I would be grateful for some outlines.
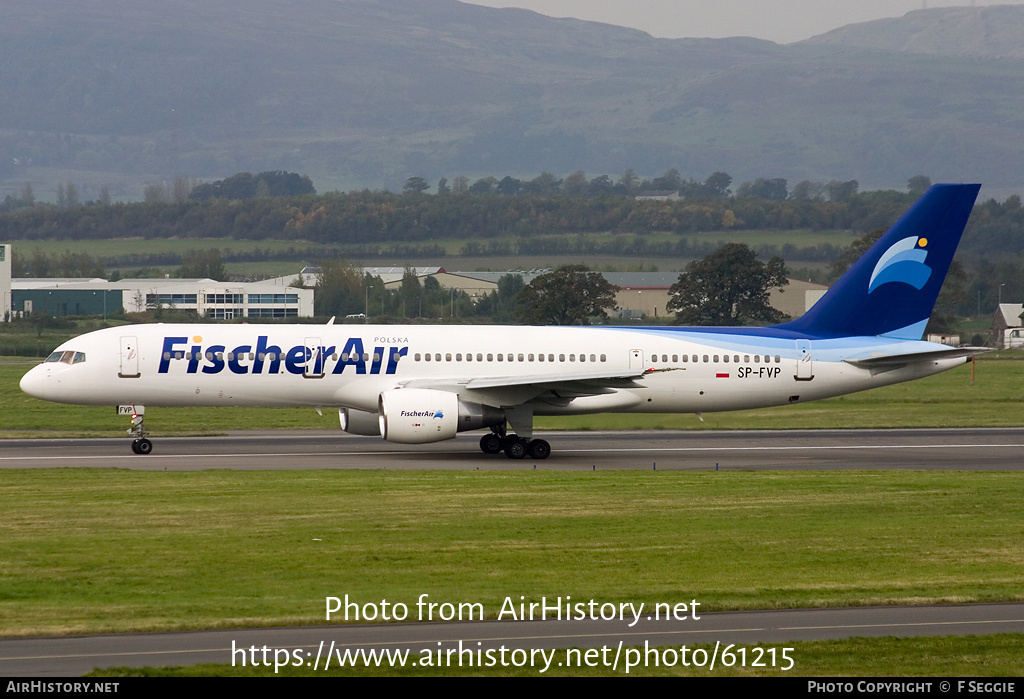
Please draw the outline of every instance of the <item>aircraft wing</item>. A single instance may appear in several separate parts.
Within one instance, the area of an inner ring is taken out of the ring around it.
[[[951,347],[947,349],[880,355],[857,359],[847,359],[846,362],[854,366],[875,371],[884,371],[901,367],[913,363],[949,359],[972,357],[992,350],[992,348],[984,347]]]
[[[628,369],[616,371],[597,371],[554,374],[550,373],[519,376],[503,376],[472,378],[462,380],[434,378],[426,379],[414,379],[403,382],[403,386],[411,388],[430,388],[461,393],[470,392],[490,397],[489,404],[504,405],[523,403],[544,394],[562,399],[612,394],[618,389],[638,387],[636,381],[651,373],[650,369]]]

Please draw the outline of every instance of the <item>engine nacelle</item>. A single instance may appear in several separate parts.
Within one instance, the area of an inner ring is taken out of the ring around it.
[[[396,389],[382,392],[379,398],[379,434],[388,441],[409,444],[419,444],[440,441],[455,437],[457,432],[475,429],[504,422],[504,413],[499,409],[484,405],[461,402],[455,393],[432,389]]]
[[[370,436],[381,436],[379,417],[377,413],[348,408],[339,408],[339,417],[341,429],[347,433],[355,435]]]

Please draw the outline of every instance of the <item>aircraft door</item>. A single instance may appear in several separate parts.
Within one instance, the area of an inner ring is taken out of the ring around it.
[[[310,358],[307,360],[303,374],[304,378],[323,378],[325,374],[325,363],[324,350],[320,338],[305,338],[306,356]]]
[[[814,378],[813,369],[813,361],[811,348],[811,344],[809,340],[797,340],[796,344],[798,353],[795,378],[796,380],[809,381]]]
[[[140,377],[137,338],[132,336],[124,336],[120,338],[120,366],[119,377],[124,378],[136,378]]]
[[[644,354],[642,350],[636,349],[631,349],[629,356],[629,369],[645,369],[644,362]]]

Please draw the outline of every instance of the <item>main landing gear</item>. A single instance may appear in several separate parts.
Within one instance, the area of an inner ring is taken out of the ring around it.
[[[144,426],[144,413],[140,410],[132,415],[132,427],[127,432],[130,436],[134,438],[131,447],[132,452],[141,455],[147,455],[151,453],[153,448],[153,444],[147,437],[147,433]]]
[[[480,449],[487,454],[497,454],[503,451],[509,459],[523,459],[528,455],[531,459],[542,460],[548,458],[551,452],[550,444],[546,440],[540,439],[524,439],[514,434],[501,434],[497,432],[492,432],[483,436],[480,441]]]

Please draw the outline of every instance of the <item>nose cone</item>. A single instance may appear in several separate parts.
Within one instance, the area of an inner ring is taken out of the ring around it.
[[[20,382],[20,387],[23,392],[36,398],[46,399],[45,390],[46,379],[44,366],[38,366],[33,368],[23,376]]]

